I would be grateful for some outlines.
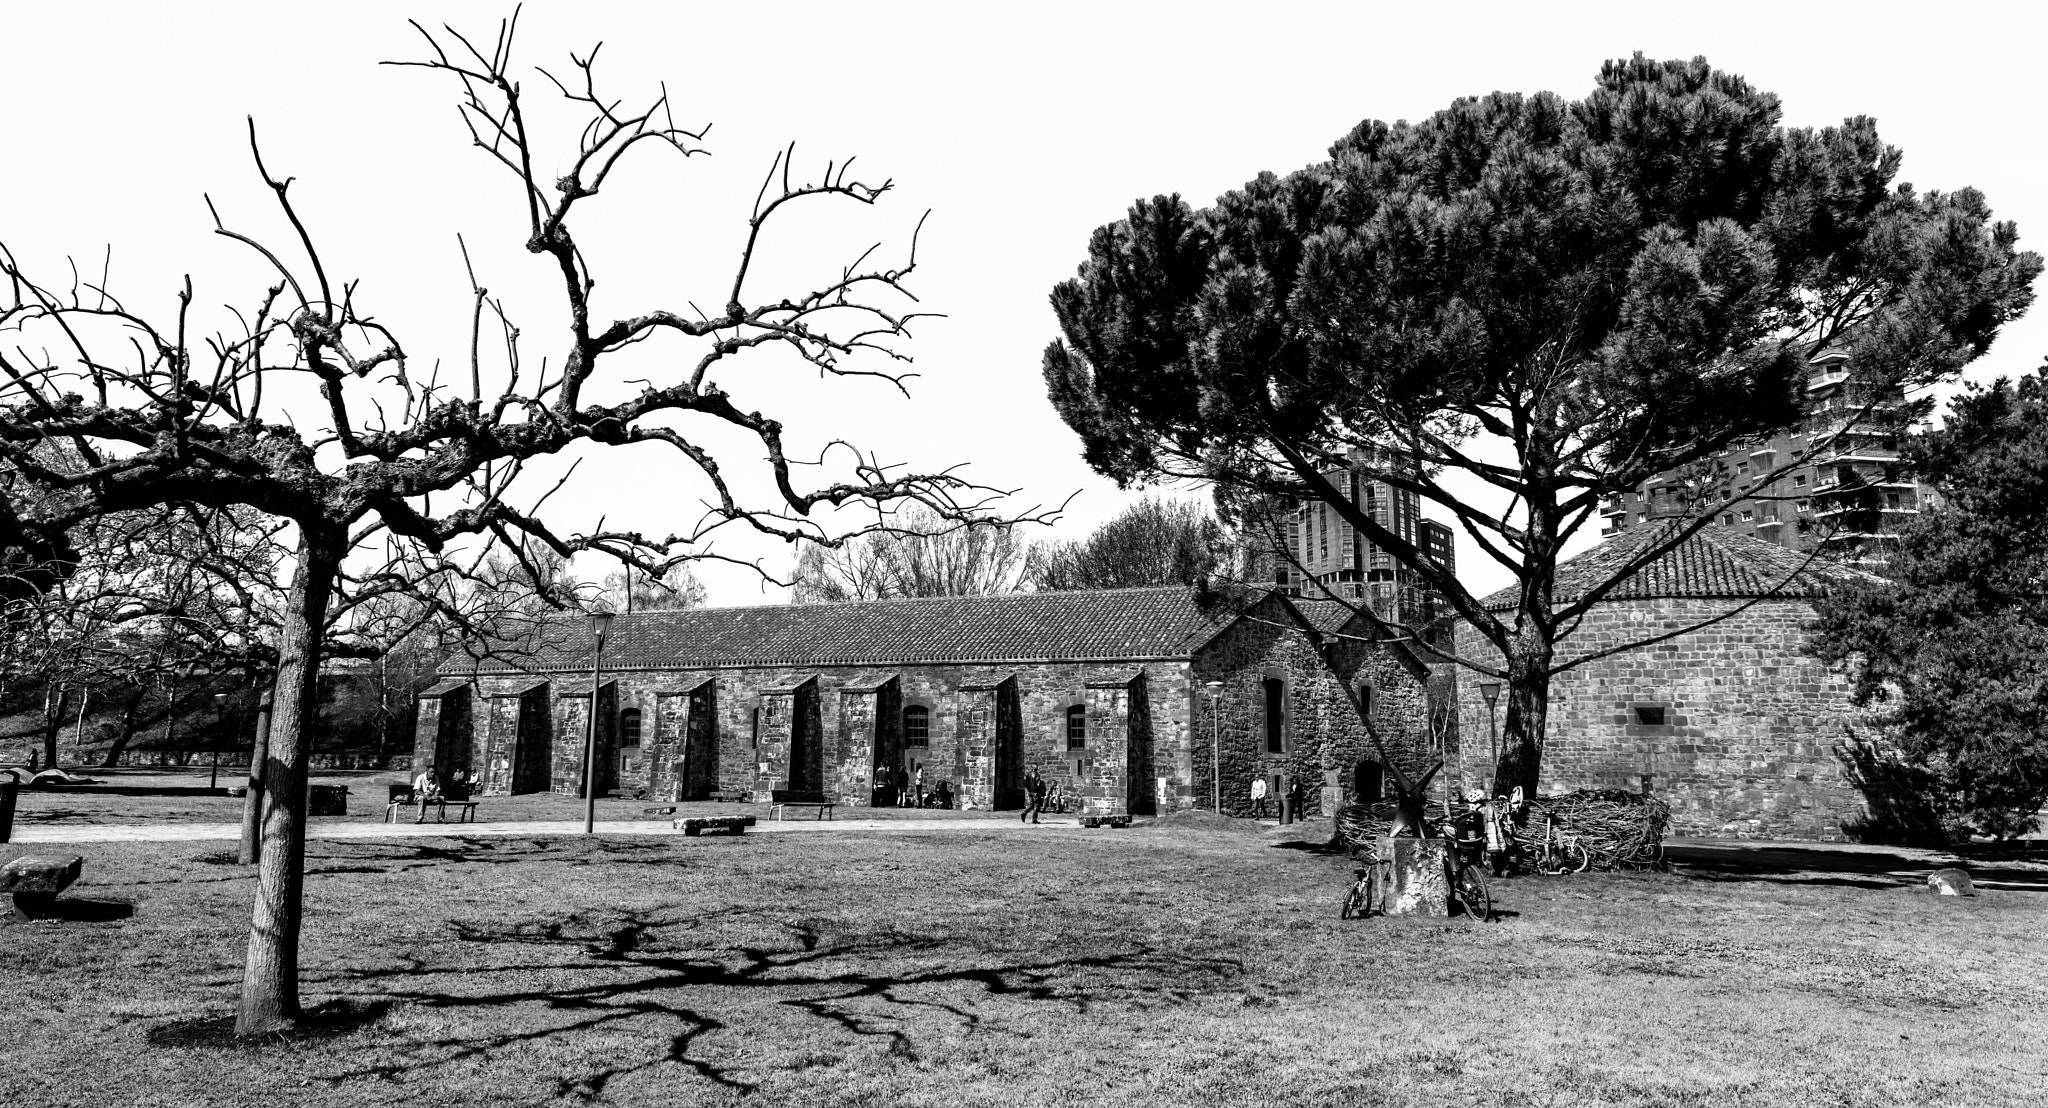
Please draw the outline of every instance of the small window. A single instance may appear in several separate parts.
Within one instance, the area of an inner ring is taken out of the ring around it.
[[[1810,510],[1810,504],[1809,500],[1803,498],[1796,501],[1796,511],[1800,514],[1807,514]]]
[[[1285,684],[1280,678],[1267,678],[1264,682],[1266,744],[1268,753],[1283,753],[1285,748]]]
[[[1724,514],[1722,517],[1721,522],[1723,526],[1732,526],[1735,521],[1733,516],[1729,514]]]
[[[1077,750],[1084,749],[1086,744],[1086,710],[1084,706],[1076,705],[1066,709],[1066,733],[1068,750]]]
[[[1745,509],[1740,512],[1740,519],[1744,522],[1752,522],[1754,519],[1754,511],[1749,509]]]
[[[1663,726],[1666,722],[1666,708],[1662,706],[1638,706],[1633,710],[1637,721],[1642,726]]]
[[[1807,482],[1807,478],[1805,474],[1795,474],[1793,477],[1793,483],[1795,487],[1804,487]]]
[[[626,709],[621,712],[619,718],[619,747],[638,747],[641,742],[641,725],[642,715],[640,709]]]
[[[922,706],[911,706],[904,709],[903,718],[903,729],[905,746],[923,748],[929,746],[929,710]]]

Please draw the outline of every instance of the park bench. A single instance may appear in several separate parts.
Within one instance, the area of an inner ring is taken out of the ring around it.
[[[705,833],[727,833],[736,835],[743,834],[746,827],[753,826],[756,821],[754,815],[738,816],[685,817],[675,820],[674,825],[688,836],[698,836]]]
[[[47,916],[57,896],[77,879],[82,869],[82,856],[28,855],[13,859],[0,868],[0,893],[11,894],[14,912],[26,920]]]
[[[770,819],[779,821],[784,818],[783,813],[790,808],[814,808],[818,820],[831,818],[836,804],[823,793],[791,790],[771,790],[771,802]]]
[[[437,822],[447,822],[446,814],[450,805],[458,809],[457,823],[473,823],[478,801],[471,798],[467,789],[450,787],[437,796],[430,796],[425,803],[437,808]],[[385,820],[388,824],[398,822],[398,814],[418,801],[411,784],[395,784],[390,786]]]

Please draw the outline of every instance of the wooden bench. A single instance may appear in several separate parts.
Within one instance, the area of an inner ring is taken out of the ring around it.
[[[26,855],[12,860],[0,867],[0,893],[11,894],[14,912],[23,918],[33,919],[47,916],[57,896],[77,879],[82,869],[82,857],[58,855]]]
[[[781,821],[786,808],[808,808],[817,810],[815,818],[821,820],[831,818],[837,803],[820,792],[806,792],[790,790],[771,790],[770,820]]]
[[[736,835],[743,834],[746,827],[753,826],[756,821],[754,815],[740,816],[687,817],[675,820],[674,825],[688,836],[698,836],[705,833],[727,833]]]
[[[426,799],[415,822],[424,817],[425,807],[431,806],[437,808],[437,822],[447,822],[446,812],[452,806],[458,809],[457,823],[473,823],[479,801],[472,799],[466,791],[450,790]],[[411,787],[394,785],[390,790],[384,822],[397,823],[399,812],[418,803]]]

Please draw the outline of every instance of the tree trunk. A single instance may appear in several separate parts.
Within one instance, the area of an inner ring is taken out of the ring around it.
[[[1550,666],[1554,652],[1546,645],[1525,646],[1518,643],[1518,649],[1508,661],[1507,707],[1501,751],[1493,786],[1493,795],[1510,795],[1518,785],[1527,797],[1535,797],[1540,775],[1550,689]]]
[[[303,527],[297,563],[278,641],[279,662],[269,746],[262,765],[261,832],[259,875],[236,1032],[239,1037],[288,1030],[302,1015],[298,997],[298,949],[302,916],[304,836],[307,795],[307,738],[316,708],[319,654],[326,609],[340,562],[340,543]]]
[[[43,761],[45,769],[56,769],[58,764],[58,745],[65,716],[68,712],[70,689],[66,687],[60,687],[53,691],[46,688],[45,718],[43,732]]]
[[[1550,689],[1551,666],[1555,656],[1554,588],[1559,518],[1553,498],[1542,493],[1556,487],[1547,478],[1548,468],[1524,462],[1528,480],[1539,487],[1527,496],[1528,525],[1524,540],[1525,581],[1515,628],[1505,658],[1508,703],[1500,759],[1495,769],[1493,796],[1509,795],[1519,786],[1527,797],[1535,797],[1540,775]],[[1549,457],[1547,446],[1540,457]]]
[[[128,701],[123,711],[120,731],[112,742],[101,763],[102,768],[109,768],[117,766],[119,758],[133,738],[140,721],[139,707],[145,695],[145,691],[137,691]]]

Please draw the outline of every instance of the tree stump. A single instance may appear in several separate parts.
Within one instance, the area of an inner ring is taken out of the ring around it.
[[[1379,858],[1389,864],[1382,911],[1387,915],[1417,915],[1449,917],[1450,895],[1447,864],[1451,844],[1449,839],[1381,836],[1375,845]]]

